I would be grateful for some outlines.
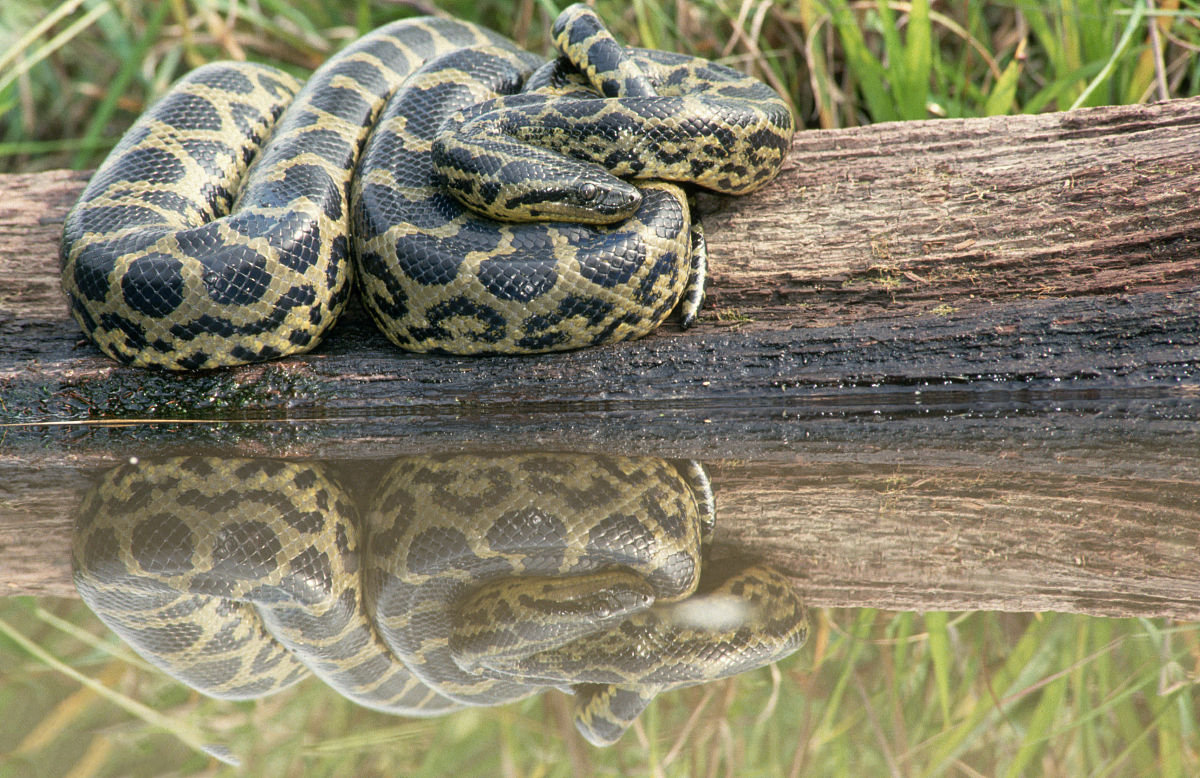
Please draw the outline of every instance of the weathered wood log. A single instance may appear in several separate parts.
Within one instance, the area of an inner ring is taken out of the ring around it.
[[[384,405],[711,398],[793,391],[792,387],[886,381],[904,383],[981,375],[997,378],[1154,375],[1200,358],[1200,305],[1195,296],[1200,235],[1200,168],[1200,98],[1147,105],[986,119],[898,123],[798,134],[787,168],[775,183],[752,197],[707,202],[713,273],[707,313],[698,326],[682,335],[670,327],[638,343],[527,359],[463,359],[402,355],[359,316],[348,316],[316,354],[202,377],[176,377],[117,367],[84,343],[66,315],[57,279],[56,244],[63,214],[86,180],[84,174],[60,172],[0,177],[0,382],[6,418],[30,420],[176,414],[210,407],[235,387],[259,409],[305,406],[321,410]]]
[[[713,267],[709,304],[700,324],[683,334],[670,325],[642,341],[567,354],[514,359],[413,356],[397,352],[354,310],[315,353],[274,363],[186,376],[120,367],[80,340],[57,285],[57,240],[63,216],[87,175],[60,172],[0,177],[0,580],[14,593],[70,593],[66,551],[72,515],[90,474],[127,456],[213,449],[220,453],[322,458],[372,463],[416,450],[532,447],[714,459],[722,551],[758,553],[787,571],[813,604],[929,609],[985,608],[1198,617],[1200,491],[1200,295],[1196,294],[1200,229],[1200,98],[1151,105],[977,120],[900,123],[799,135],[784,175],[767,189],[745,199],[704,201]]]

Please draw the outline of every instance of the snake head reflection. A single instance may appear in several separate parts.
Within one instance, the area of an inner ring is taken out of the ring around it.
[[[456,663],[466,672],[479,672],[484,669],[504,673],[509,672],[508,665],[541,651],[561,646],[586,635],[618,625],[629,617],[650,607],[655,599],[654,590],[643,577],[624,570],[609,570],[589,575],[561,577],[533,576],[500,579],[483,584],[454,607],[450,649]]]

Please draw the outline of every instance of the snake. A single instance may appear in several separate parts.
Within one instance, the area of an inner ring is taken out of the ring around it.
[[[65,220],[61,245],[62,281],[71,314],[93,345],[121,363],[174,370],[196,370],[245,364],[309,351],[321,343],[358,288],[363,305],[388,338],[406,351],[460,354],[522,354],[573,349],[642,337],[679,307],[685,325],[694,320],[705,290],[706,248],[687,196],[693,186],[731,195],[754,191],[779,172],[794,130],[793,116],[780,95],[755,79],[704,59],[620,46],[587,7],[575,4],[558,16],[553,29],[558,56],[547,63],[497,33],[460,20],[426,17],[397,21],[367,34],[328,59],[304,83],[271,66],[241,62],[207,63],[182,78],[136,121],[98,168]]]
[[[125,462],[100,475],[81,503],[73,546],[75,584],[82,598],[109,627],[151,663],[201,693],[223,699],[257,699],[313,675],[356,704],[401,716],[437,716],[469,706],[499,705],[556,687],[573,693],[577,729],[593,744],[615,743],[660,692],[730,675],[776,661],[801,647],[809,630],[805,608],[785,576],[755,560],[704,561],[701,547],[713,531],[714,505],[705,470],[698,463],[646,458],[539,452],[503,455],[462,453],[403,457],[379,466],[377,489],[357,502],[328,465],[320,462],[191,456]],[[713,623],[713,612],[733,614]]]

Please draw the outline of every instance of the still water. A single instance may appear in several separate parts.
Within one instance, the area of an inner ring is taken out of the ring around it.
[[[999,775],[1191,775],[1199,766],[1200,471],[1196,412],[1188,398],[1059,398],[1054,407],[956,408],[949,395],[898,409],[876,399],[870,409],[786,408],[709,414],[716,457],[699,459],[677,435],[640,443],[649,452],[596,453],[583,424],[556,419],[576,445],[552,435],[539,447],[472,443],[469,423],[430,453],[403,437],[363,445],[369,456],[330,455],[322,433],[299,432],[268,456],[246,428],[183,450],[138,432],[118,446],[115,431],[87,432],[71,457],[18,457],[5,472],[10,505],[34,493],[65,514],[39,540],[71,563],[45,566],[42,590],[72,596],[0,599],[0,701],[8,722],[0,731],[0,775],[325,774]],[[638,420],[611,416],[591,431],[601,440]],[[40,468],[41,492],[24,485],[16,467]],[[8,532],[2,558],[11,571],[21,536]]]

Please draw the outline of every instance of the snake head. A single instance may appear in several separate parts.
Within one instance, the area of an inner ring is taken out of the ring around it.
[[[631,217],[642,203],[642,193],[637,187],[593,165],[572,160],[563,167],[569,167],[566,173],[556,175],[544,167],[524,181],[515,182],[501,190],[487,215],[506,221],[563,221],[599,225],[615,223]]]
[[[564,221],[588,224],[611,224],[631,217],[641,204],[642,194],[637,187],[613,175],[597,164],[576,159],[548,149],[511,140],[498,133],[480,131],[478,127],[469,127],[475,131],[454,135],[443,134],[434,141],[431,150],[435,181],[468,208],[481,215],[507,222]]]
[[[603,224],[623,220],[632,215],[641,204],[642,195],[637,187],[591,165],[580,165],[586,170],[575,181],[557,187],[557,200],[545,202],[544,207],[551,207],[563,214],[557,218],[587,223]]]
[[[496,189],[496,197],[485,211],[473,203],[463,203],[494,218],[506,221],[562,221],[595,225],[615,224],[632,216],[642,204],[642,193],[637,187],[592,164],[562,158],[549,164],[541,160],[530,160],[525,165],[530,169],[527,177],[509,182]],[[559,155],[544,151],[546,157]]]

